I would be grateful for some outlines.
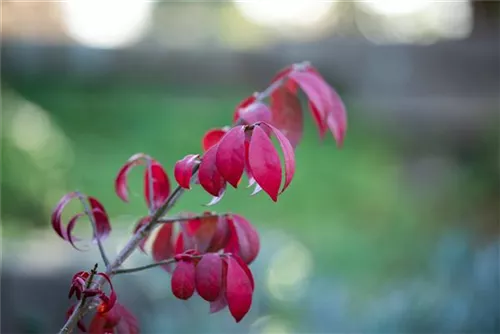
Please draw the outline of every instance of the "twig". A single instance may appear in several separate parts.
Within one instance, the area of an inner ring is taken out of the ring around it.
[[[187,221],[192,220],[207,218],[219,217],[228,214],[226,213],[224,214],[207,214],[188,216],[181,216],[162,219],[158,220],[158,224],[167,224],[171,223]]]
[[[161,207],[156,210],[151,218],[150,222],[141,227],[131,238],[120,252],[114,261],[109,265],[107,265],[106,274],[111,277],[116,272],[121,265],[133,252],[137,248],[141,241],[149,235],[162,216],[173,207],[185,191],[179,185],[171,194]],[[59,333],[70,333],[84,314],[89,311],[89,306],[81,303],[75,309]],[[246,110],[250,111],[252,105],[269,97],[272,93],[283,85],[287,79],[286,76],[272,83],[267,89],[262,92],[255,94],[256,99],[254,103],[249,105]],[[307,68],[309,62],[303,62],[294,65],[294,69],[301,70]],[[197,174],[199,166],[198,164],[193,167],[193,177]],[[95,283],[100,286],[103,282],[103,278],[98,278]],[[103,249],[98,238],[99,250]],[[234,126],[243,124],[241,120]],[[101,255],[105,254],[101,251]],[[95,227],[95,222],[92,223]]]
[[[114,270],[111,274],[115,275],[127,273],[131,273],[141,271],[159,266],[171,264],[176,262],[175,258],[171,258],[169,259],[146,265],[133,268],[121,269]]]
[[[93,229],[94,238],[96,239],[97,243],[100,253],[102,260],[107,268],[109,264],[109,260],[105,252],[105,250],[100,239],[98,235],[97,224],[91,209],[89,207],[87,201],[88,199],[83,196],[80,192],[76,192],[78,195],[78,197],[84,208],[84,210],[90,221],[92,225]]]

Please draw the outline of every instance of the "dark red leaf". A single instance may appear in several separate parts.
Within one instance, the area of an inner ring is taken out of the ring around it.
[[[146,155],[142,153],[138,153],[130,157],[124,165],[120,169],[115,180],[115,191],[120,199],[121,198],[124,202],[128,202],[128,193],[127,176],[130,171],[134,166],[139,165],[144,165],[145,161]]]
[[[227,133],[220,141],[217,147],[216,156],[216,165],[217,169],[224,179],[236,188],[240,180],[244,170],[245,162],[245,133],[244,126],[236,126],[227,132]]]
[[[299,100],[295,93],[283,86],[272,93],[271,96],[272,124],[278,128],[289,140],[293,147],[296,147],[302,138],[303,132],[303,117],[302,108]]]
[[[198,155],[191,154],[186,156],[181,160],[177,161],[174,168],[174,176],[179,185],[180,186],[185,189],[190,189],[190,185],[194,167],[197,163]]]
[[[111,333],[118,334],[136,334],[140,333],[137,319],[122,305],[117,302],[115,306],[112,310],[105,314],[96,313],[91,322],[89,328],[89,333],[96,334],[107,334]]]
[[[63,229],[62,216],[63,211],[66,205],[74,198],[78,197],[78,193],[72,192],[63,196],[58,203],[52,212],[51,220],[52,226],[56,233],[63,239],[67,240],[67,237],[65,229]]]
[[[200,184],[207,192],[213,196],[218,197],[222,194],[225,186],[225,181],[224,179],[217,169],[216,164],[216,156],[217,146],[213,146],[207,151],[206,151],[203,157],[199,168],[198,175]]]
[[[196,267],[196,275],[195,277],[196,289],[199,295],[204,299],[211,302],[217,300],[221,292],[222,286],[222,261],[219,254],[213,253],[206,253],[198,263]]]
[[[96,226],[97,230],[94,237],[94,241],[98,239],[103,240],[108,236],[111,230],[111,227],[108,216],[102,204],[98,200],[93,197],[88,196],[88,198]]]
[[[151,210],[157,210],[166,200],[170,194],[170,183],[167,175],[161,164],[155,160],[151,160],[150,165],[152,178],[150,181],[150,177],[149,164],[146,168],[144,176],[144,185],[145,197],[147,205],[150,206],[152,205]],[[151,189],[153,191],[153,195],[151,199],[150,193]],[[151,187],[150,182],[153,182]]]
[[[172,241],[172,232],[173,227],[172,224],[164,224],[160,227],[152,246],[152,255],[153,259],[157,262],[168,259],[173,257],[174,253],[174,249]],[[169,270],[168,266],[163,266],[164,269]]]
[[[284,134],[280,132],[277,128],[269,124],[262,123],[261,126],[270,128],[273,133],[277,139],[280,145],[281,149],[283,153],[285,170],[285,182],[282,189],[280,193],[282,193],[288,187],[292,180],[295,172],[295,157],[294,150],[290,142]]]
[[[171,281],[171,285],[172,291],[175,296],[180,299],[185,300],[189,299],[193,294],[195,290],[195,266],[193,262],[181,261],[177,263],[177,264],[173,272]]]
[[[251,280],[245,271],[240,265],[238,261],[231,257],[226,259],[227,263],[227,272],[226,295],[228,305],[231,314],[238,323],[247,313],[251,309],[253,289]]]
[[[251,171],[253,177],[262,189],[270,196],[272,200],[276,202],[281,184],[282,174],[281,164],[278,153],[275,148],[270,138],[260,126],[255,126],[252,135],[249,147],[249,164]]]
[[[208,150],[219,142],[222,137],[226,134],[227,130],[223,128],[222,129],[218,128],[214,129],[211,129],[205,133],[205,134],[202,140],[202,147],[204,152],[208,151]]]
[[[226,252],[235,254],[243,259],[249,265],[258,255],[260,248],[260,243],[259,236],[256,230],[242,215],[232,214],[228,219],[229,223],[230,235],[229,240],[224,250]]]
[[[100,299],[102,300],[101,304],[97,307],[97,311],[100,313],[105,313],[111,310],[114,306],[116,302],[117,296],[110,279],[108,275],[104,273],[100,273],[96,274],[104,278],[109,285],[110,291],[109,297],[103,294],[100,295]]]

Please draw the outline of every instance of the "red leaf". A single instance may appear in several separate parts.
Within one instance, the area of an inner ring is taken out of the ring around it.
[[[108,216],[102,204],[98,200],[93,197],[88,196],[88,198],[96,226],[97,230],[94,237],[94,241],[97,239],[104,240],[109,234],[111,230],[111,227]]]
[[[251,171],[253,177],[266,193],[270,196],[272,200],[276,202],[281,183],[282,175],[282,171],[281,164],[278,153],[275,148],[271,140],[260,126],[255,126],[252,135],[249,147],[249,164]]]
[[[186,156],[181,160],[177,161],[174,168],[174,176],[179,185],[180,186],[185,189],[190,189],[191,178],[193,173],[193,168],[197,163],[198,155],[191,154]]]
[[[218,312],[223,309],[227,306],[226,292],[227,276],[227,263],[223,258],[222,265],[221,288],[220,293],[218,297],[215,301],[211,302],[210,303],[210,313],[214,313]]]
[[[249,265],[258,255],[260,248],[260,243],[259,236],[256,230],[242,215],[232,214],[229,219],[229,223],[230,235],[229,240],[224,250],[226,252],[232,253],[237,255]]]
[[[234,319],[238,322],[246,315],[250,308],[252,303],[252,297],[253,291],[252,282],[245,271],[240,265],[238,261],[231,257],[227,258],[227,275],[226,296],[230,312]]]
[[[253,275],[250,269],[245,261],[238,256],[234,254],[230,255],[234,258],[245,272],[250,280],[252,289],[253,291],[255,287]]]
[[[284,86],[283,86],[271,94],[272,124],[282,131],[285,136],[289,139],[293,147],[296,147],[302,138],[303,132],[303,115],[300,102],[297,96]]]
[[[84,271],[80,271],[73,276],[68,298],[71,298],[73,294],[76,294],[77,299],[80,300],[81,298],[81,294],[85,288],[86,282],[86,281],[90,275],[89,273]]]
[[[168,177],[161,164],[156,161],[151,159],[150,165],[152,177],[152,180],[150,180],[150,175],[149,166],[147,166],[145,171],[144,178],[144,185],[145,197],[147,205],[150,206],[152,202],[151,210],[157,210],[166,200],[170,194],[170,185]],[[151,200],[150,190],[154,192]],[[152,181],[152,187],[150,187],[150,181]]]
[[[288,66],[279,71],[274,77],[271,81],[273,83],[281,79],[283,79],[285,82],[284,88],[285,87],[293,93],[295,94],[297,91],[297,84],[293,81],[286,78],[294,69],[294,68],[293,64],[292,66]]]
[[[290,142],[285,135],[272,125],[263,123],[262,122],[261,126],[270,128],[270,129],[276,137],[280,145],[281,149],[283,153],[285,170],[285,182],[282,189],[280,193],[282,193],[288,187],[292,180],[295,172],[295,157],[294,150]]]
[[[139,165],[143,165],[145,161],[144,160],[146,155],[142,153],[138,153],[130,157],[124,165],[120,169],[115,180],[115,191],[120,199],[121,199],[125,202],[128,202],[128,193],[127,176],[130,171],[134,166]]]
[[[100,295],[100,300],[101,298],[102,302],[97,308],[98,313],[106,313],[111,310],[114,306],[116,302],[117,296],[110,279],[108,275],[104,273],[98,273],[97,275],[101,276],[102,277],[106,280],[109,285],[110,288],[110,292],[109,296],[107,296],[103,294]]]
[[[137,334],[140,332],[137,320],[123,305],[117,303],[111,311],[105,314],[96,313],[90,324],[89,333],[96,334],[107,334],[111,333],[120,334]]]
[[[199,169],[198,174],[200,185],[211,195],[216,197],[220,196],[225,186],[225,181],[221,174],[218,171],[216,165],[216,156],[217,146],[213,146],[207,151],[206,151],[202,159]]]
[[[84,250],[79,248],[75,245],[74,241],[79,240],[79,238],[74,237],[72,232],[79,218],[86,215],[83,213],[79,213],[75,215],[69,220],[66,231],[66,233],[67,238],[65,239],[76,249],[81,251]]]
[[[196,267],[196,273],[195,277],[196,289],[199,295],[204,299],[211,302],[217,300],[221,292],[222,284],[222,261],[219,254],[213,253],[206,253],[198,263]]]
[[[215,129],[211,129],[205,133],[204,138],[203,136],[202,143],[203,151],[205,152],[218,143],[222,137],[226,134],[227,130],[222,128],[222,129],[217,128]]]
[[[233,122],[236,123],[241,119],[244,122],[238,124],[249,125],[260,121],[269,122],[271,118],[271,112],[268,106],[261,102],[257,102],[255,96],[250,96],[241,102],[236,108],[233,118]]]
[[[58,203],[52,212],[51,220],[52,226],[56,233],[63,239],[67,240],[67,236],[63,227],[62,218],[62,214],[65,207],[70,201],[78,196],[77,192],[72,192],[63,196]]]
[[[140,228],[150,222],[151,217],[150,216],[146,216],[146,217],[141,218],[135,227],[133,232],[134,234],[138,232]],[[144,253],[146,253],[145,248],[146,242],[147,244],[148,237],[146,237],[142,239],[139,244],[139,249]]]
[[[180,299],[185,300],[189,299],[193,294],[195,290],[195,266],[193,262],[181,261],[177,263],[176,267],[173,272],[171,281],[171,285],[172,291],[175,296]]]
[[[174,253],[174,248],[172,242],[172,224],[163,224],[160,228],[153,243],[152,248],[152,255],[153,259],[157,262],[168,259],[173,257]],[[164,269],[169,270],[168,266],[163,266]]]
[[[227,132],[227,133],[220,141],[217,147],[216,156],[216,165],[217,169],[224,179],[228,181],[236,189],[244,170],[245,162],[245,133],[244,126],[236,126]]]
[[[227,244],[229,240],[229,228],[226,214],[222,216],[219,216],[217,220],[216,229],[209,245],[206,251],[209,252],[216,252],[224,248]]]

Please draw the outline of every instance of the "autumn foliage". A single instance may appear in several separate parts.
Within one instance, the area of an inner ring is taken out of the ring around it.
[[[201,138],[202,153],[191,153],[177,161],[172,172],[177,186],[172,192],[170,178],[161,163],[143,152],[131,156],[119,170],[114,183],[115,192],[122,201],[129,201],[127,180],[129,173],[141,170],[144,176],[143,191],[147,212],[136,224],[130,240],[114,261],[108,261],[102,243],[110,234],[112,227],[104,206],[94,197],[76,191],[64,195],[52,213],[52,226],[58,236],[80,251],[83,238],[74,235],[75,225],[86,216],[93,228],[92,241],[99,246],[105,268],[101,273],[97,268],[76,273],[71,280],[69,297],[76,300],[67,313],[67,322],[60,332],[70,332],[75,328],[93,333],[139,333],[139,326],[134,316],[119,301],[111,281],[114,275],[161,266],[170,277],[172,294],[182,300],[188,300],[196,294],[207,302],[211,313],[227,308],[237,323],[242,320],[251,307],[255,287],[252,273],[249,266],[259,254],[260,244],[258,232],[246,218],[238,214],[206,211],[199,214],[190,212],[170,218],[167,213],[183,193],[199,185],[211,196],[208,205],[214,205],[222,199],[228,186],[238,188],[245,176],[248,187],[253,186],[252,196],[263,190],[275,203],[290,185],[295,174],[295,149],[303,137],[304,115],[299,94],[301,90],[307,99],[307,107],[316,125],[321,139],[329,130],[340,148],[343,142],[347,126],[345,108],[340,98],[313,66],[306,62],[287,67],[277,73],[265,91],[251,95],[238,104],[233,113],[233,125],[209,130]],[[153,259],[150,265],[133,269],[121,269],[121,265],[136,247]],[[63,222],[63,211],[70,201],[80,201],[83,211],[73,214],[67,222]],[[83,323],[82,316],[89,310],[96,310],[88,326]],[[146,249],[147,238],[153,238],[150,249]]]

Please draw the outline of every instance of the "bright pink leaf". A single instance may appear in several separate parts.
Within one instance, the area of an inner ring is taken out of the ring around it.
[[[63,211],[66,205],[74,198],[78,197],[78,193],[72,192],[63,196],[58,203],[52,212],[51,220],[52,226],[56,233],[63,239],[67,240],[67,236],[65,230],[63,229],[62,216]]]
[[[177,263],[176,267],[173,272],[171,281],[171,285],[172,291],[175,296],[180,299],[185,300],[189,299],[193,294],[195,290],[195,266],[193,262],[181,261]]]
[[[269,108],[266,104],[256,101],[256,96],[251,96],[241,102],[236,108],[233,118],[234,123],[240,122],[239,124],[249,125],[260,121],[269,122],[271,118],[271,112]]]
[[[277,139],[280,145],[281,149],[283,153],[285,170],[285,182],[282,189],[280,193],[284,192],[291,182],[293,178],[295,171],[295,155],[294,150],[290,142],[287,138],[282,132],[272,125],[263,123],[261,126],[265,127],[269,127]]]
[[[229,239],[224,251],[235,254],[242,258],[249,265],[258,255],[260,248],[260,241],[259,236],[255,228],[242,215],[232,214],[229,219],[229,224],[230,234]]]
[[[227,132],[227,133],[220,141],[217,147],[216,156],[216,165],[217,169],[224,179],[236,188],[240,180],[244,170],[245,162],[245,133],[244,126],[236,126]]]
[[[152,178],[150,181],[150,175],[149,166],[146,167],[144,177],[144,185],[145,197],[147,205],[150,206],[152,202],[151,210],[157,210],[166,200],[170,194],[170,184],[169,179],[165,171],[160,163],[154,160],[151,160],[150,165]],[[150,194],[151,189],[153,193],[152,199]],[[152,182],[152,187],[150,186],[150,182]]]
[[[217,300],[221,292],[222,286],[222,261],[219,254],[213,253],[206,253],[198,263],[196,267],[196,274],[195,279],[196,285],[196,289],[199,295],[204,299],[211,302]]]
[[[179,185],[180,186],[185,189],[190,189],[191,180],[193,172],[193,169],[197,163],[197,158],[198,160],[199,155],[190,154],[185,156],[182,160],[177,161],[174,168],[174,176]]]
[[[199,181],[201,186],[211,195],[216,197],[220,196],[225,186],[225,181],[224,179],[217,169],[216,164],[216,156],[217,146],[213,146],[207,151],[206,151],[202,159],[198,172]]]
[[[111,227],[108,216],[102,204],[96,199],[94,197],[88,196],[88,198],[96,226],[97,230],[94,237],[94,240],[98,239],[103,240],[108,236],[111,230]]]
[[[202,147],[204,152],[208,151],[208,150],[219,142],[222,137],[226,134],[227,130],[223,128],[214,128],[216,129],[211,129],[205,133],[205,134],[202,140]]]
[[[276,202],[281,184],[282,174],[281,164],[278,153],[269,137],[260,126],[255,126],[252,135],[249,147],[249,164],[251,171],[253,177],[266,193],[270,196],[272,200]]]
[[[226,259],[227,263],[227,272],[226,295],[230,313],[238,323],[244,317],[251,308],[253,289],[251,280],[245,271],[240,265],[238,261],[231,257]]]
[[[173,230],[172,224],[164,224],[160,227],[152,246],[152,255],[153,259],[157,262],[171,258],[174,254],[174,248],[172,240],[172,228]],[[163,266],[164,269],[169,270],[169,266]]]
[[[292,92],[285,87],[281,87],[271,94],[272,124],[278,128],[290,141],[293,147],[296,147],[302,138],[303,132],[303,117],[302,108],[299,100],[295,93]]]

